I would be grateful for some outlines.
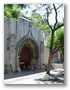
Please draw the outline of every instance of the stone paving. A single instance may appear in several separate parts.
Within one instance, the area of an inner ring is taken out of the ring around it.
[[[28,75],[14,78],[9,79],[5,79],[4,82],[6,84],[64,84],[64,69],[53,69],[55,70],[51,70],[50,75],[46,74],[46,72],[39,72]]]

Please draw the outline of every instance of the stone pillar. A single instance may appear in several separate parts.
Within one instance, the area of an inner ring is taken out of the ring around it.
[[[20,72],[21,70],[19,64],[20,55],[19,57],[17,54],[17,71]]]
[[[40,62],[41,68],[42,70],[42,66],[44,59],[44,44],[42,40],[40,43],[40,56],[41,64]]]
[[[11,71],[14,72],[15,70],[15,46],[13,45],[11,45],[10,52],[10,60],[11,58],[10,65]]]

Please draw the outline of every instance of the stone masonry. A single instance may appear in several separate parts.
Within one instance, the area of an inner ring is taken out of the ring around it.
[[[35,28],[34,29],[33,22],[33,21],[27,18],[23,17],[22,17],[17,21],[13,20],[15,19],[9,18],[11,19],[4,18],[4,72],[7,73],[18,71],[21,71],[20,67],[19,63],[20,65],[19,57],[20,59],[20,54],[23,47],[25,47],[29,48],[31,60],[31,66],[34,62],[36,64],[36,68],[42,69],[40,68],[42,68],[42,64],[45,62],[47,65],[49,53],[49,50],[44,47],[44,33],[43,33],[39,30]]]

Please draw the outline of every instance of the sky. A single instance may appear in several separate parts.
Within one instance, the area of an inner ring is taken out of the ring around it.
[[[23,11],[25,16],[30,17],[32,13],[32,10],[36,9],[36,8],[41,6],[38,4],[31,4],[30,7],[32,8],[27,7],[29,8],[23,9]],[[62,8],[60,8],[58,14],[58,21],[61,22],[62,22],[62,18],[64,17],[64,7]],[[55,22],[55,13],[53,9],[52,13],[49,18],[49,22],[52,26]],[[38,13],[42,16],[46,13],[45,7],[42,8],[36,11]],[[56,7],[60,6],[58,5],[60,4],[56,4]],[[27,12],[27,13],[26,14],[26,12]]]

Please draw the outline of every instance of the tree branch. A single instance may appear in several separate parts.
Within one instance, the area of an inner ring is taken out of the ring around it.
[[[54,4],[53,5],[55,13],[55,20],[54,29],[54,31],[57,24],[58,20],[57,19],[57,10]]]
[[[52,30],[52,26],[49,24],[49,20],[48,15],[49,17],[48,12],[48,8],[46,9],[47,11],[47,23],[51,30]]]
[[[65,23],[61,24],[60,26],[56,27],[54,31],[55,31],[65,25],[63,24]]]
[[[37,10],[40,10],[41,8],[46,6],[48,4],[43,4],[43,6],[37,8]]]
[[[62,4],[55,10],[57,10],[64,4]]]
[[[61,47],[56,48],[56,47],[52,50],[52,54],[53,54],[58,51],[59,51],[59,48]]]
[[[53,54],[59,50],[57,49],[58,50],[55,50],[51,53]]]

